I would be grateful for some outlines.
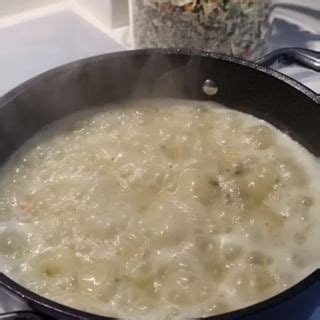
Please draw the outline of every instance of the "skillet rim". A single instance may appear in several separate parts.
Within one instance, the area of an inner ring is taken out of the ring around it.
[[[228,62],[246,67],[263,73],[279,80],[292,87],[312,100],[316,104],[320,105],[320,92],[319,94],[300,82],[274,69],[261,65],[258,63],[223,54],[199,50],[178,49],[174,48],[163,49],[159,48],[151,48],[149,49],[127,50],[97,55],[84,58],[63,64],[43,72],[25,81],[16,87],[10,90],[2,96],[0,96],[0,108],[4,105],[8,103],[30,86],[40,80],[44,76],[53,75],[63,70],[64,68],[83,64],[92,61],[97,61],[102,60],[105,58],[113,58],[125,56],[132,56],[160,54],[170,56],[184,56],[191,57],[195,56]]]
[[[50,316],[55,318],[57,314],[62,315],[68,319],[85,320],[119,320],[123,318],[109,317],[92,313],[71,307],[49,299],[26,288],[4,274],[0,272],[0,289],[1,291],[1,286],[25,301],[35,314]],[[271,310],[275,308],[280,307],[284,304],[295,298],[313,286],[316,282],[320,281],[320,269],[318,269],[293,286],[271,297],[257,303],[229,312],[222,314],[199,318],[190,318],[190,320],[195,320],[199,319],[208,320],[239,320],[253,315],[260,316],[262,315],[264,311]]]

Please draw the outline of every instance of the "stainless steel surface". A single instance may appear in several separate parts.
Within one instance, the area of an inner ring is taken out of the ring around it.
[[[276,49],[287,47],[294,47],[309,48],[316,51],[320,51],[320,0],[274,0],[274,8],[271,19],[272,19],[272,31],[268,43],[268,53]],[[320,93],[320,74],[302,67],[296,66],[289,66],[285,67],[281,67],[280,71],[296,79],[309,87],[313,90]]]

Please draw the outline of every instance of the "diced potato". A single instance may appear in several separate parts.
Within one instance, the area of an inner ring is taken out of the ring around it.
[[[227,242],[220,246],[220,254],[222,257],[226,262],[227,263],[233,262],[240,258],[243,254],[244,252],[243,248],[239,245],[234,243]]]
[[[219,283],[223,281],[227,275],[228,273],[228,268],[226,267],[227,263],[227,262],[222,260],[219,262],[217,261],[220,261],[216,258],[212,261],[208,260],[208,263],[206,267],[207,274],[210,279],[216,283]]]
[[[77,285],[81,292],[88,293],[97,296],[102,300],[106,302],[112,297],[115,292],[116,285],[119,280],[116,276],[117,271],[115,266],[112,262],[106,261],[93,261],[95,262],[82,264],[77,270]]]
[[[37,291],[44,293],[49,291],[54,292],[60,290],[73,290],[75,284],[76,270],[78,266],[78,261],[72,249],[66,248],[58,247],[56,248],[52,248],[47,250],[42,253],[35,255],[24,275],[27,282],[30,283],[36,283]]]
[[[159,186],[152,185],[150,186],[145,186],[145,188],[136,190],[132,193],[132,197],[130,197],[130,201],[134,204],[133,205],[137,207],[139,211],[146,211],[156,199],[159,191],[160,190]]]
[[[32,200],[27,199],[25,200],[20,201],[18,205],[19,207],[23,212],[31,214],[33,212],[34,206],[32,202]]]
[[[89,214],[81,218],[80,232],[84,235],[98,239],[104,240],[111,239],[125,224],[124,219],[120,215],[116,216],[117,215],[111,213],[106,207],[105,214]]]
[[[222,314],[230,310],[231,307],[226,303],[228,302],[221,301],[217,301],[217,302],[206,305],[203,311],[203,316],[209,317],[209,316]]]
[[[174,195],[177,191],[179,187],[179,182],[181,174],[179,171],[175,170],[168,170],[164,176],[162,186],[162,191],[168,194]]]
[[[201,203],[206,206],[214,204],[214,202],[218,200],[217,199],[221,193],[220,187],[219,184],[218,179],[217,177],[213,177],[209,175],[202,175],[204,176],[199,176],[195,181],[193,186],[194,194],[195,198]]]
[[[10,220],[11,216],[10,218],[10,212],[9,208],[7,208],[5,204],[0,202],[0,222],[5,222],[9,220]]]
[[[205,155],[214,155],[220,148],[218,144],[216,139],[215,130],[214,115],[208,114],[208,112],[201,112],[200,115],[200,123],[198,128],[198,132],[201,143],[202,153]]]
[[[247,258],[248,263],[256,265],[268,265],[272,264],[273,260],[271,256],[266,255],[261,252],[257,251],[250,252]]]
[[[129,279],[121,279],[117,285],[115,293],[110,302],[115,306],[115,309],[120,311],[120,314],[125,312],[126,315],[134,314],[139,303],[146,298],[149,298],[148,293],[135,286],[133,282]]]
[[[302,269],[307,267],[311,260],[305,252],[298,252],[293,254],[292,259],[293,263],[299,268]]]
[[[162,187],[163,182],[165,178],[164,172],[160,171],[156,172],[153,170],[149,170],[145,169],[141,169],[141,175],[131,183],[128,185],[129,190],[128,194],[128,198],[134,207],[138,208],[139,211],[146,211],[152,204],[157,198],[160,191]]]
[[[189,158],[193,155],[194,150],[194,146],[196,142],[195,138],[193,134],[189,134],[185,133],[187,134],[178,134],[164,142],[160,147],[163,152],[168,159],[175,161],[181,161],[185,160]]]
[[[147,226],[151,233],[150,244],[154,250],[177,245],[185,238],[185,234],[191,229],[192,221],[189,221],[187,216],[183,216],[183,213],[179,212],[173,212],[173,214],[165,217],[157,216],[160,217],[153,222],[151,218],[147,223],[146,227]],[[166,207],[170,209],[170,206]]]
[[[304,170],[301,165],[298,164],[294,159],[290,158],[284,158],[279,161],[280,165],[280,176],[283,181],[292,186],[300,187],[305,185],[308,183],[308,179],[306,174]]]
[[[208,298],[209,292],[209,285],[211,284],[206,284],[202,279],[197,277],[197,275],[192,275],[186,274],[182,272],[175,272],[166,277],[164,285],[163,291],[161,292],[163,296],[169,303],[173,303],[179,305],[188,305],[196,303],[204,302]]]
[[[244,141],[250,145],[257,149],[261,149],[261,150],[269,148],[274,144],[274,135],[272,129],[267,126],[263,125],[255,125],[257,126],[252,126],[252,127],[245,131],[246,140]]]
[[[198,251],[199,249],[199,253],[204,255],[206,257],[211,256],[216,253],[217,253],[218,248],[220,247],[220,243],[219,240],[215,239],[214,237],[210,237],[210,235],[206,234],[201,234],[195,238],[195,246]]]
[[[247,171],[242,174],[236,176],[236,181],[239,186],[240,190],[242,196],[251,201],[256,203],[260,203],[267,198],[269,194],[273,191],[277,184],[278,180],[278,171],[276,167],[273,163],[268,164],[258,164],[253,166]]]
[[[240,299],[248,301],[258,301],[255,299],[260,299],[267,296],[274,289],[277,284],[277,279],[268,267],[262,266],[254,266],[242,271],[235,279],[237,286],[238,295]]]
[[[181,175],[179,180],[178,195],[190,197],[195,199],[205,206],[209,206],[215,202],[221,193],[219,184],[219,180],[217,174],[214,169],[210,171],[208,170],[190,169],[184,171]]]
[[[78,261],[73,250],[68,248],[58,247],[56,248],[49,249],[38,255],[34,258],[33,264],[39,271],[44,277],[57,277],[61,275],[68,275],[72,276],[75,275],[77,266],[78,266]]]
[[[127,260],[136,256],[140,258],[145,251],[147,245],[147,241],[146,237],[142,234],[138,232],[134,233],[121,234],[121,236],[118,236],[116,241],[115,243],[117,246],[118,251],[119,249],[119,254]]]
[[[131,281],[136,286],[141,290],[142,290],[150,297],[154,296],[156,289],[155,291],[154,283],[158,276],[158,270],[154,270],[154,268],[151,261],[142,261],[141,256],[134,259],[130,259],[126,264],[126,274]]]
[[[275,286],[277,281],[275,275],[272,274],[271,270],[262,267],[258,267],[253,269],[253,280],[251,281],[251,285],[260,293],[266,292],[267,291],[271,289]]]
[[[13,230],[6,229],[2,231],[0,231],[0,254],[10,257],[17,258],[22,257],[24,254],[29,248],[27,236],[26,234]]]
[[[222,112],[217,112],[215,116],[214,123],[214,132],[215,138],[218,144],[220,145],[229,144],[233,142],[234,136],[242,125],[242,121],[238,114],[235,112],[231,112],[226,114]]]
[[[265,235],[267,235],[271,233],[276,233],[283,227],[285,223],[285,219],[278,213],[273,210],[269,207],[265,205],[262,205],[255,208],[252,208],[251,211],[250,217],[247,217],[253,222],[255,230],[259,230],[259,232]]]
[[[314,201],[314,199],[310,196],[304,196],[300,199],[300,202],[303,206],[307,207],[311,207],[313,205]]]
[[[307,234],[306,234],[302,232],[298,232],[300,233],[296,233],[294,236],[294,239],[296,244],[301,245],[305,243],[307,239]]]

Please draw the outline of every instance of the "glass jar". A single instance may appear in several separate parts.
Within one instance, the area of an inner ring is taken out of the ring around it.
[[[132,0],[134,41],[136,48],[165,47],[172,47],[203,50],[218,52],[247,58],[251,58],[259,56],[264,47],[266,38],[269,28],[269,22],[268,20],[271,9],[271,0]]]

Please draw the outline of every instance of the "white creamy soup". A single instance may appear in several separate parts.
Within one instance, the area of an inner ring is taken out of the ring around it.
[[[252,116],[228,109],[213,103],[205,102],[158,99],[110,105],[70,116],[42,130],[11,157],[2,169],[0,187],[0,259],[2,271],[29,289],[60,303],[93,313],[132,319],[175,319],[206,316],[223,313],[253,304],[276,294],[297,283],[319,266],[318,244],[320,240],[319,225],[319,168],[317,159],[289,137],[269,124]]]

